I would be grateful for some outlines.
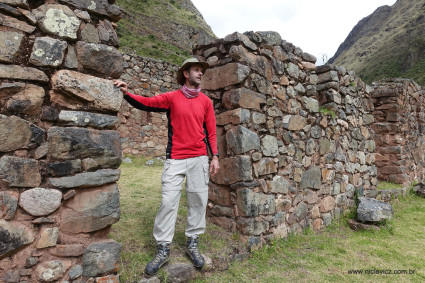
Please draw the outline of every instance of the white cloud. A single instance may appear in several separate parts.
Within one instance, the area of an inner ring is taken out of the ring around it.
[[[290,42],[299,47],[304,51],[314,55],[319,59],[324,53],[329,58],[333,56],[339,46],[345,39],[356,24],[363,18],[371,14],[379,7],[385,5],[393,5],[397,0],[359,0],[355,1],[331,0],[255,0],[217,0],[213,1],[199,0],[191,0],[202,14],[204,18],[218,37],[223,37],[236,31],[240,32],[251,31],[277,31],[283,39]]]

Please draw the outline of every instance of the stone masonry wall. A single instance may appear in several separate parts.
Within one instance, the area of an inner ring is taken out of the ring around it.
[[[375,139],[377,148],[376,159],[376,165],[378,168],[378,179],[403,184],[410,183],[424,178],[425,147],[424,132],[425,134],[424,114],[423,110],[425,106],[424,95],[425,91],[417,84],[414,81],[406,79],[389,79],[374,83],[372,95],[374,101],[375,109],[374,113],[375,121],[373,128],[376,134]]]
[[[122,146],[124,154],[134,155],[157,156],[164,156],[168,139],[167,118],[165,113],[145,112],[134,108],[124,100],[121,107],[119,114],[121,122],[118,130],[121,136]],[[124,56],[124,71],[121,77],[122,80],[128,82],[130,91],[136,94],[150,97],[160,93],[172,91],[180,88],[176,80],[178,66],[153,59],[129,55]]]
[[[116,183],[120,175],[119,167],[122,153],[119,134],[117,130],[120,121],[117,115],[121,105],[122,93],[115,87],[110,79],[119,77],[123,69],[122,54],[117,51],[118,42],[114,27],[122,11],[111,1],[101,0],[85,1],[79,0],[55,1],[0,0],[0,227],[0,282],[84,282],[91,277],[91,282],[118,282],[117,271],[121,245],[107,237],[111,225],[119,220],[120,214],[119,191]]]
[[[372,115],[373,105],[369,88],[352,72],[347,72],[343,67],[323,66],[316,68],[314,57],[285,41],[275,32],[248,32],[244,34],[235,33],[208,45],[198,47],[193,52],[211,65],[204,75],[202,88],[213,100],[216,111],[219,149],[221,169],[210,184],[209,214],[213,222],[228,229],[237,230],[248,236],[250,243],[259,243],[261,239],[273,236],[284,237],[291,232],[299,233],[308,226],[317,231],[330,224],[332,220],[354,206],[354,196],[356,189],[360,195],[376,196],[377,175],[374,158],[375,146],[371,124],[375,121]]]

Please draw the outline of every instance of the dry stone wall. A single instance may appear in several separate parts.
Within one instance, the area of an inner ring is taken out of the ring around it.
[[[168,139],[168,131],[167,127],[168,121],[165,113],[147,112],[135,109],[124,100],[121,107],[119,114],[121,121],[118,130],[121,136],[122,146],[124,154],[134,155],[157,156],[164,156]],[[129,83],[130,91],[138,95],[142,95],[148,97],[178,89],[180,86],[176,81],[178,66],[158,60],[126,54],[124,56],[124,71],[120,79]]]
[[[117,116],[122,100],[122,92],[113,86],[111,78],[119,78],[123,69],[122,54],[117,50],[118,42],[114,27],[120,16],[120,9],[110,1],[102,0],[84,1],[78,0],[56,1],[0,0],[0,216],[0,282],[84,282],[91,277],[93,282],[118,282],[117,271],[121,248],[120,244],[106,237],[111,225],[119,220],[120,214],[119,191],[116,183],[119,178],[122,152],[118,127],[120,120]]]
[[[376,160],[376,165],[378,168],[378,175],[379,179],[391,182],[403,184],[407,184],[424,178],[425,147],[424,132],[425,134],[424,103],[424,90],[417,84],[413,81],[408,79],[388,79],[374,83],[372,95],[374,101],[375,109],[374,113],[375,121],[373,128],[376,134],[375,139],[377,147]]]
[[[299,233],[308,226],[317,231],[330,224],[332,220],[354,206],[354,195],[356,191],[361,195],[376,196],[377,173],[374,156],[375,143],[371,124],[375,121],[372,112],[374,108],[369,88],[352,72],[347,72],[343,67],[323,66],[315,68],[316,58],[285,41],[276,32],[248,32],[244,34],[235,33],[213,43],[195,48],[194,53],[210,64],[211,68],[205,72],[202,87],[211,98],[215,104],[221,169],[210,184],[209,214],[213,222],[228,229],[237,230],[248,236],[250,243],[255,244],[268,237],[284,237],[293,232]]]

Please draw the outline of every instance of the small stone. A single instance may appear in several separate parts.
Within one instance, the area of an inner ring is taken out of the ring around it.
[[[37,188],[27,190],[20,195],[19,204],[25,211],[34,216],[42,216],[47,215],[55,211],[61,204],[62,194],[60,191],[53,189]]]
[[[91,244],[85,249],[83,256],[83,276],[88,277],[93,277],[98,276],[105,273],[116,272],[120,258],[121,248],[121,244],[118,243],[112,240],[106,240],[108,241],[99,242]]]
[[[14,32],[9,31],[9,32],[4,31],[0,31],[0,62],[5,62],[10,63],[14,62],[14,61],[20,50],[23,41],[24,35],[20,33]]]
[[[59,231],[57,227],[53,227],[55,228],[43,228],[41,229],[39,239],[36,246],[39,249],[55,246],[57,242],[58,236]]]
[[[0,160],[0,175],[6,176],[4,179],[8,181],[10,186],[19,187],[35,187],[40,185],[41,181],[41,175],[39,171],[39,167],[37,161],[33,159],[20,158],[12,156],[3,156]]]
[[[18,202],[18,198],[13,195],[12,193],[8,193],[7,191],[1,191],[0,194],[0,218],[8,220],[13,219],[15,215],[17,207]]]
[[[16,29],[24,32],[30,34],[37,28],[35,27],[26,23],[26,22],[18,20],[16,18],[0,14],[0,25]]]
[[[24,225],[20,223],[11,221],[7,221],[0,219],[0,238],[2,241],[2,245],[0,251],[0,258],[4,258],[5,256],[10,255],[14,253],[20,249],[32,243],[34,239],[33,231]]]
[[[8,65],[0,64],[0,78],[7,79],[13,79],[35,81],[45,83],[49,82],[49,78],[48,77],[43,71],[33,68],[20,66],[18,65]]]
[[[71,261],[69,260],[51,260],[53,261],[48,261],[40,263],[35,270],[35,273],[37,277],[37,279],[43,282],[49,282],[59,280],[71,266]]]
[[[39,66],[57,67],[62,64],[64,57],[65,51],[67,48],[67,42],[65,41],[55,39],[48,37],[37,37],[34,43],[32,51],[29,62],[33,64]]]
[[[73,176],[57,178],[49,178],[48,180],[51,185],[57,188],[65,189],[74,188],[83,188],[100,186],[106,184],[113,183],[119,180],[120,174],[120,170],[108,169],[101,169],[94,172],[89,172],[77,174]]]

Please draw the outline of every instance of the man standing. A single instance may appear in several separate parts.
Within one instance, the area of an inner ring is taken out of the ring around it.
[[[173,238],[183,180],[186,176],[186,189],[188,210],[187,225],[185,233],[188,238],[186,252],[192,260],[195,267],[202,268],[204,264],[204,260],[198,249],[198,243],[199,235],[204,233],[206,224],[205,219],[208,192],[209,172],[213,176],[218,172],[219,166],[216,133],[216,122],[212,102],[206,95],[201,92],[200,86],[203,73],[208,68],[208,64],[195,58],[190,58],[184,61],[177,74],[177,81],[182,87],[178,90],[151,97],[144,97],[128,93],[127,83],[115,79],[114,84],[124,92],[124,98],[134,107],[145,111],[166,112],[168,119],[168,143],[166,151],[166,160],[161,178],[162,186],[162,201],[155,219],[153,234],[157,242],[157,251],[155,257],[145,268],[145,273],[149,275],[154,274],[169,260],[170,244]],[[208,149],[212,152],[213,158],[209,166]]]

